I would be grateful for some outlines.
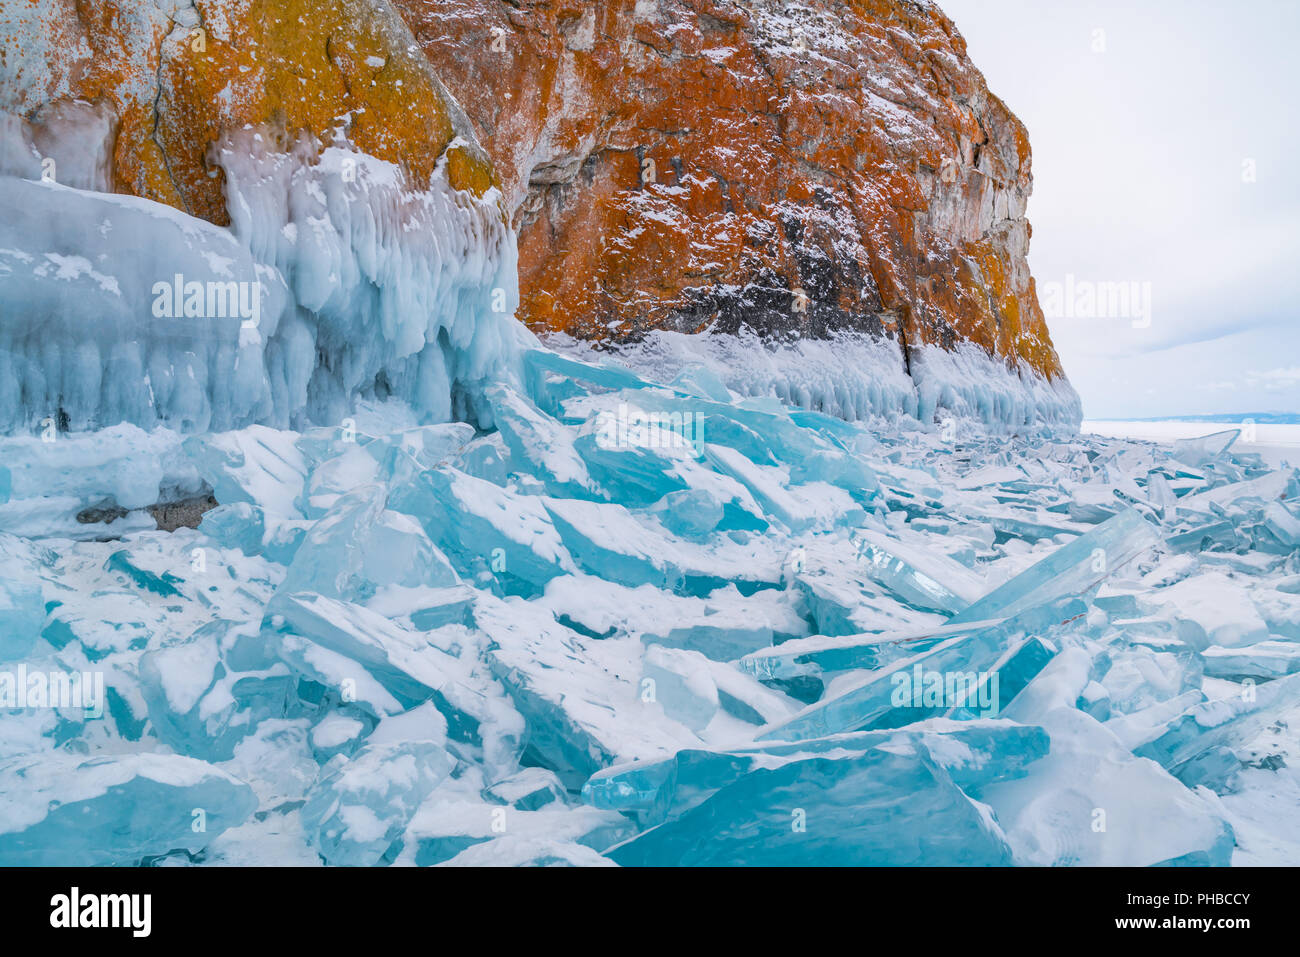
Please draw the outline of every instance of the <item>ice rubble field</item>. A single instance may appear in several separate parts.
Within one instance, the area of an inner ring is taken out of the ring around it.
[[[731,392],[706,365],[688,365],[667,385],[542,349],[528,350],[521,385],[486,390],[495,432],[459,423],[419,426],[395,404],[365,406],[344,427],[295,432],[261,427],[187,437],[120,426],[89,436],[7,442],[9,528],[56,512],[95,482],[140,505],[168,474],[208,484],[219,502],[195,530],[127,529],[118,540],[0,537],[0,671],[103,673],[108,703],[101,718],[74,707],[5,710],[0,732],[0,864],[730,864],[1123,865],[1300,862],[1300,504],[1296,472],[1232,450],[1231,433],[1162,446],[1066,433],[984,438],[866,425]],[[637,413],[682,414],[686,443]],[[970,676],[974,694],[952,696],[953,676]]]

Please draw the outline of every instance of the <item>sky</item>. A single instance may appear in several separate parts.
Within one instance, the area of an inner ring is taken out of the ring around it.
[[[1034,190],[1027,213],[1034,229],[1029,260],[1065,372],[1083,399],[1085,418],[1129,418],[1215,413],[1300,412],[1300,104],[1300,2],[1293,0],[1126,0],[939,0],[939,5],[955,22],[990,87],[1028,127],[1033,155]]]

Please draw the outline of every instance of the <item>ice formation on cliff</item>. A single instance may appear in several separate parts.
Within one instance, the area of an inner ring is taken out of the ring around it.
[[[427,184],[412,184],[399,168],[356,151],[343,142],[280,144],[267,129],[237,129],[211,150],[211,161],[225,172],[232,227],[226,230],[151,201],[41,181],[41,162],[19,120],[2,115],[0,126],[0,433],[36,429],[43,423],[73,432],[125,423],[190,432],[222,431],[257,423],[283,428],[340,422],[359,397],[403,399],[427,422],[475,418],[483,383],[510,377],[523,332],[511,317],[518,299],[514,238],[502,215],[498,190],[479,198],[448,186],[445,156]]]

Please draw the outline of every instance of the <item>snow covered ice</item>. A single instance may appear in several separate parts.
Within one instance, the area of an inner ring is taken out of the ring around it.
[[[398,398],[362,401],[345,426],[192,434],[103,429],[95,459],[72,455],[86,435],[3,439],[12,485],[5,521],[0,678],[0,860],[5,863],[650,864],[1218,864],[1300,860],[1300,845],[1261,839],[1273,795],[1300,793],[1290,763],[1300,716],[1300,489],[1294,469],[1271,469],[1218,436],[1172,448],[1041,427],[1001,435],[967,421],[954,439],[913,419],[850,421],[733,393],[702,364],[667,384],[535,346],[483,394],[480,425],[431,421]],[[141,507],[167,488],[209,491],[217,502],[193,529],[155,530]],[[71,515],[111,495],[124,512],[80,539],[34,521],[36,502]],[[666,416],[635,423],[620,445],[595,440],[599,419],[623,406]],[[102,708],[59,697],[72,672],[104,675]],[[664,434],[688,414],[703,424],[701,452]],[[105,466],[117,457],[138,464],[133,475]]]
[[[1067,385],[1012,372],[972,349],[923,353],[904,376],[895,343],[857,338],[795,344],[665,333],[603,356],[560,336],[541,343],[515,321],[514,240],[493,205],[449,190],[443,170],[417,191],[391,167],[326,144],[315,162],[272,149],[250,128],[215,153],[229,181],[232,228],[222,229],[140,200],[0,175],[0,658],[0,864],[660,865],[699,864],[1106,865],[1300,863],[1300,825],[1269,833],[1278,802],[1300,801],[1300,478],[1238,447],[1225,431],[1168,446],[1078,433],[1079,402]],[[152,270],[198,282],[259,282],[258,316],[190,317],[186,287],[150,312]],[[173,337],[151,335],[151,319],[181,320]]]

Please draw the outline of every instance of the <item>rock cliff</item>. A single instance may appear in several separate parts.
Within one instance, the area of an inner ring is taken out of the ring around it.
[[[1061,375],[1025,259],[1031,231],[1024,211],[1032,186],[1030,145],[1024,126],[988,88],[952,22],[934,4],[909,0],[741,0],[395,0],[439,75],[468,112],[504,183],[519,234],[522,317],[531,324],[591,337],[634,336],[647,328],[731,331],[745,323],[764,334],[859,329],[891,335],[909,351],[924,343],[950,348],[963,339],[1052,379]]]

